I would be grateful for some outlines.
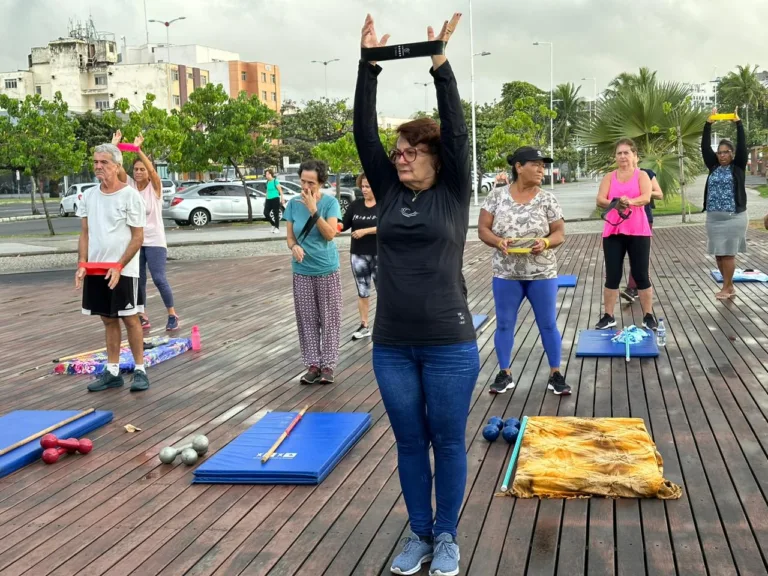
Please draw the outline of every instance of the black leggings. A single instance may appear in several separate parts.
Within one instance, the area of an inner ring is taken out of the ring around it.
[[[628,254],[629,258],[631,275],[634,279],[638,290],[644,290],[651,287],[649,276],[649,261],[651,242],[651,236],[636,236],[619,234],[603,237],[603,245],[606,274],[605,288],[615,290],[619,289],[623,273],[624,256]]]
[[[281,205],[279,197],[277,198],[269,199],[265,200],[264,216],[269,220],[273,227],[279,228],[280,216],[280,211]]]

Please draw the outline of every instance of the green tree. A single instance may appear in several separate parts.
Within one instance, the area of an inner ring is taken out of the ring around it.
[[[122,128],[125,141],[132,142],[140,132],[145,137],[141,148],[153,162],[165,161],[173,168],[179,167],[182,157],[182,146],[187,134],[182,128],[181,121],[178,111],[174,110],[169,114],[167,110],[154,105],[156,98],[154,94],[148,93],[140,110],[129,110],[130,106],[126,99],[120,99],[114,102],[115,109],[128,114],[128,120]]]
[[[0,143],[7,143],[0,148],[6,151],[0,153],[8,167],[22,169],[28,175],[32,176],[31,200],[33,214],[38,213],[35,205],[34,192],[38,189],[51,236],[55,234],[42,191],[42,185],[45,179],[57,180],[67,174],[81,169],[85,161],[86,153],[86,144],[76,139],[77,121],[70,116],[67,104],[63,100],[61,93],[57,92],[51,101],[43,100],[40,95],[28,96],[22,101],[0,94],[0,109],[7,112],[8,118],[0,123]]]
[[[554,117],[550,111],[550,95],[548,91],[543,91],[534,85],[523,81],[514,81],[502,85],[502,98],[500,104],[505,118],[512,116],[515,112],[522,111],[528,114],[536,127],[533,140],[527,144],[542,148],[547,147],[549,140],[549,117]]]
[[[721,80],[718,86],[718,103],[720,108],[731,112],[737,107],[744,111],[739,114],[745,116],[745,127],[748,132],[747,136],[750,137],[750,111],[754,117],[765,107],[768,100],[768,90],[760,81],[757,76],[757,66],[748,65],[744,66],[738,65],[736,70],[729,73]],[[758,124],[757,129],[766,127]]]
[[[636,74],[634,73],[624,72],[620,74],[610,82],[605,93],[608,98],[614,97],[625,92],[637,89],[646,89],[657,85],[657,71],[652,71],[646,67],[641,67]]]
[[[530,96],[520,98],[515,102],[512,112],[499,124],[494,128],[488,140],[486,152],[486,165],[489,170],[502,169],[507,165],[506,158],[516,149],[522,146],[540,146],[540,139],[543,132],[543,125],[535,121],[534,116],[547,122],[555,114],[549,111],[546,106],[538,105],[536,97]]]
[[[568,168],[568,175],[571,182],[575,177],[575,172],[580,160],[579,150],[572,146],[568,146],[555,149],[555,156],[559,164],[566,164]]]
[[[249,96],[243,91],[235,98],[230,98],[221,85],[208,84],[204,87],[194,91],[182,108],[179,118],[181,127],[186,133],[180,149],[181,167],[189,171],[209,171],[212,164],[216,166],[232,165],[243,184],[248,207],[248,221],[252,222],[252,203],[241,167],[245,165],[246,160],[260,154],[274,136],[273,126],[276,114],[254,96]]]
[[[573,145],[576,129],[582,125],[588,116],[585,100],[579,94],[580,88],[571,83],[557,85],[554,92],[554,108],[557,115],[554,122],[555,147],[563,150]],[[556,153],[557,161],[566,161]]]
[[[99,113],[95,113],[89,110],[86,113],[78,115],[77,119],[76,138],[80,141],[85,142],[88,153],[92,153],[93,149],[98,145],[110,142],[115,131],[122,127],[122,121],[114,111],[107,111]]]
[[[296,141],[307,142],[313,145],[325,142],[332,142],[351,132],[353,112],[344,99],[330,100],[311,100],[305,103],[303,108],[293,105],[288,109],[284,107],[280,120],[281,137],[287,144]]]
[[[615,142],[622,137],[632,138],[638,147],[641,167],[655,170],[660,185],[665,194],[676,194],[680,188],[678,157],[677,127],[680,126],[684,155],[684,177],[686,181],[701,172],[700,137],[708,112],[699,110],[691,104],[688,89],[679,83],[660,83],[655,82],[647,86],[626,89],[600,103],[595,122],[577,131],[583,142],[594,148],[594,153],[590,155],[590,168],[603,172],[615,169],[614,150]]]

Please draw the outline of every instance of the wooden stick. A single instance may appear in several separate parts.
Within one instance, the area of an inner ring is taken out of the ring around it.
[[[511,478],[512,472],[519,454],[519,452],[522,442],[523,436],[527,423],[528,417],[524,416],[522,421],[521,426],[513,452],[506,473],[501,489],[502,492],[506,492]]]
[[[274,453],[290,432],[302,417],[308,409],[308,404],[300,411],[290,424],[273,445],[264,455],[261,460],[262,464],[266,462]]]
[[[17,442],[10,446],[0,450],[0,456],[1,456],[7,453],[49,433],[56,429],[96,411],[93,407],[49,427],[26,438]]]

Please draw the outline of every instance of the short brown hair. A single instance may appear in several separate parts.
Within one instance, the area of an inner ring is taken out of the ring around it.
[[[362,182],[363,180],[367,180],[367,178],[364,172],[362,172],[357,176],[356,181],[356,185],[358,188],[362,188]]]
[[[404,123],[397,128],[397,133],[405,139],[410,145],[415,147],[419,144],[426,144],[431,154],[439,156],[441,149],[440,132],[440,128],[436,121],[430,118],[421,118]]]
[[[628,138],[620,138],[616,143],[614,147],[614,152],[615,154],[619,146],[624,145],[629,147],[633,153],[637,154],[637,147],[635,143],[632,139]]]

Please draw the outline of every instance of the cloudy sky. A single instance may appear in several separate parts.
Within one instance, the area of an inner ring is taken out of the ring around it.
[[[583,85],[582,94],[592,97],[592,81],[581,82],[582,77],[597,77],[598,92],[618,73],[646,66],[658,71],[660,78],[701,83],[745,63],[766,65],[765,26],[768,4],[765,0],[733,0],[728,4],[713,0],[540,0],[533,3],[513,0],[474,0],[474,53],[489,51],[492,55],[475,58],[475,84],[478,103],[498,98],[504,81],[525,80],[549,89],[549,46],[532,46],[535,40],[554,42],[554,84],[568,81]],[[457,10],[464,16],[446,51],[457,75],[462,96],[470,100],[470,24],[468,0],[147,0],[148,18],[164,20],[184,15],[187,19],[170,27],[172,44],[201,44],[239,52],[242,59],[276,63],[282,67],[283,97],[300,101],[325,95],[323,67],[309,61],[340,58],[328,66],[329,97],[352,98],[359,50],[360,30],[367,11],[374,17],[378,34],[391,33],[391,44],[426,40],[426,26],[437,28]],[[91,14],[98,30],[126,36],[129,45],[145,43],[144,0],[2,0],[4,25],[0,40],[0,72],[24,68],[31,46],[43,46],[50,40],[66,34],[70,18],[84,20]],[[424,107],[425,88],[414,83],[429,81],[427,59],[386,63],[380,80],[379,111],[385,115],[405,117]],[[165,28],[158,24],[148,24],[151,42],[165,42]],[[429,92],[429,107],[434,106],[434,91]]]

